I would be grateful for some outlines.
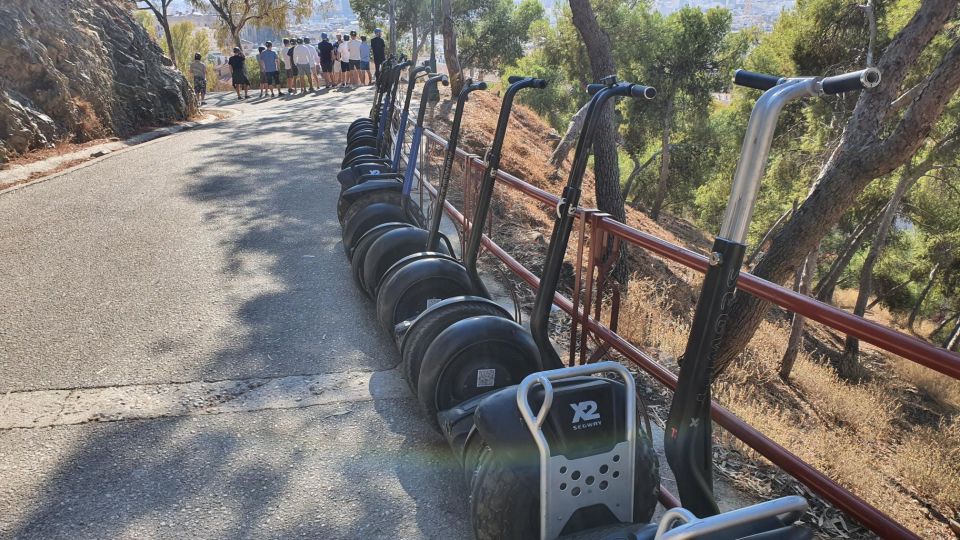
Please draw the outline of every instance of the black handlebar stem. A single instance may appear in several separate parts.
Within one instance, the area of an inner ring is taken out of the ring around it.
[[[573,162],[566,185],[557,208],[557,212],[531,316],[530,330],[540,352],[542,369],[546,370],[564,367],[563,363],[550,341],[548,323],[554,297],[557,291],[562,265],[573,224],[575,210],[579,203],[583,179],[597,125],[596,118],[607,101],[614,97],[632,97],[636,99],[651,99],[657,94],[654,88],[641,85],[609,81],[600,88],[595,87],[584,116],[584,123],[577,143]]]
[[[512,76],[507,79],[511,82],[504,94],[496,128],[490,148],[487,154],[487,163],[477,197],[477,204],[471,220],[470,236],[463,252],[463,262],[474,285],[484,295],[489,296],[480,278],[476,267],[482,240],[483,232],[499,167],[502,146],[504,141],[514,98],[518,92],[526,88],[546,88],[546,80],[529,77]]]
[[[474,83],[468,78],[458,96],[443,163],[434,207],[428,232],[428,237],[426,243],[426,251],[431,252],[437,251],[439,247],[440,237],[439,231],[442,218],[454,160],[458,146],[460,129],[464,107],[470,93],[480,90],[486,90],[487,84],[482,81]]]

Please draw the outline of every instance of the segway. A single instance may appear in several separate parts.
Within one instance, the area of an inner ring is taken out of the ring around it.
[[[409,158],[403,178],[385,174],[385,179],[371,179],[356,185],[342,192],[338,201],[338,215],[342,216],[342,238],[344,251],[350,259],[357,242],[366,232],[380,224],[391,222],[408,222],[422,227],[425,221],[418,207],[410,198],[414,182],[414,177],[424,126],[429,93],[435,91],[438,84],[449,85],[448,76],[434,74],[429,77],[424,84],[418,115],[412,136]]]
[[[558,368],[527,376],[519,385],[463,402],[439,414],[446,436],[464,463],[470,479],[474,531],[478,539],[554,538],[618,522],[617,531],[587,537],[610,539],[696,538],[809,539],[813,533],[796,522],[807,507],[803,498],[789,497],[719,515],[713,492],[710,387],[716,345],[721,339],[743,258],[745,238],[780,110],[791,100],[877,86],[881,74],[872,68],[835,77],[789,79],[738,71],[735,83],[766,90],[754,106],[747,129],[720,235],[716,239],[698,303],[664,433],[667,460],[674,473],[684,509],[671,510],[659,526],[646,524],[650,516],[637,512],[638,500],[647,500],[657,479],[651,475],[649,482],[614,482],[623,474],[653,469],[641,452],[629,450],[631,444],[638,448],[632,375],[615,362],[565,368],[549,340],[547,324],[565,250],[549,249],[531,319],[531,331],[543,365]],[[558,208],[551,244],[565,246],[573,223],[571,212],[580,196],[579,182],[568,184]],[[445,334],[477,332],[476,326],[457,328],[470,320],[451,325],[428,349],[423,368],[433,361],[433,348],[450,339]],[[478,349],[469,360],[477,368],[460,380],[494,379],[494,373],[483,374],[485,358]],[[623,382],[590,375],[614,371]],[[472,411],[473,426],[460,438],[466,420]],[[574,163],[576,169],[583,145],[581,137]],[[592,129],[589,108],[584,130]],[[616,90],[600,90],[596,96]]]
[[[342,191],[369,179],[383,179],[383,175],[399,175],[400,165],[405,137],[409,121],[409,111],[413,93],[418,77],[428,74],[430,67],[426,61],[422,66],[412,68],[408,74],[408,81],[404,104],[401,110],[392,159],[388,162],[377,160],[369,160],[355,159],[348,167],[341,170],[337,176]]]
[[[402,222],[393,222],[380,225],[366,232],[356,243],[351,262],[354,279],[360,288],[370,297],[375,297],[380,278],[395,263],[404,257],[416,253],[425,251],[449,256],[453,254],[453,248],[449,239],[439,231],[443,215],[443,209],[449,185],[453,163],[458,146],[460,128],[464,106],[471,92],[487,89],[486,82],[475,83],[467,78],[459,94],[450,130],[432,215],[428,229]]]
[[[476,266],[479,255],[485,222],[493,193],[503,145],[514,98],[518,92],[526,88],[545,88],[546,80],[515,76],[509,78],[510,85],[504,93],[497,125],[491,145],[487,153],[486,166],[480,185],[475,208],[471,221],[470,237],[462,251],[462,262],[451,255],[427,252],[410,255],[398,261],[385,272],[379,282],[376,298],[378,320],[383,328],[397,340],[403,335],[406,326],[399,323],[411,321],[435,302],[466,295],[479,297],[483,307],[478,309],[506,313],[504,309],[489,300],[490,295],[479,277]]]
[[[388,155],[390,147],[390,139],[391,131],[389,127],[395,105],[396,95],[402,70],[411,65],[407,60],[394,66],[389,73],[390,91],[384,96],[384,103],[383,112],[378,120],[379,124],[376,137],[368,137],[364,139],[365,145],[351,144],[345,150],[345,155],[341,163],[341,170],[353,164],[363,161],[369,162],[379,160],[389,163]]]

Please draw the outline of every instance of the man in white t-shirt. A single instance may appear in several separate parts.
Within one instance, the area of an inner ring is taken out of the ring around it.
[[[312,45],[309,37],[304,37],[304,44],[309,48],[311,59],[310,82],[312,92],[314,87],[320,87],[319,80],[317,73],[319,61],[319,55],[316,47]]]
[[[300,83],[301,93],[306,93],[306,85],[310,85],[310,91],[314,91],[311,74],[312,72],[312,56],[310,50],[313,48],[305,45],[303,38],[296,38],[297,44],[293,50],[293,60],[297,68],[298,76]]]
[[[361,52],[360,41],[356,31],[350,31],[350,40],[348,44],[349,48],[350,73],[352,84],[355,86],[359,86],[361,82],[360,77],[360,66]]]
[[[344,41],[341,42],[338,47],[338,51],[340,56],[341,76],[341,86],[347,86],[348,83],[352,83],[352,76],[350,72],[351,69],[349,60],[350,56],[349,42],[347,40],[348,36],[344,36]]]

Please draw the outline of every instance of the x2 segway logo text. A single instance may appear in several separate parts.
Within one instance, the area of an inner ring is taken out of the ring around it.
[[[597,412],[598,406],[595,401],[590,400],[571,404],[570,405],[574,412],[572,423],[574,430],[579,430],[587,428],[594,427],[601,425],[600,414]]]

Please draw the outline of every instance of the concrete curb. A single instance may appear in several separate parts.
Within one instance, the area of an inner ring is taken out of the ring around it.
[[[0,190],[0,196],[43,182],[47,181],[89,166],[108,158],[142,146],[148,143],[192,129],[225,120],[216,116],[195,121],[184,122],[176,125],[159,128],[119,141],[111,142],[61,156],[56,156],[18,168],[0,172],[0,184],[24,179],[34,174],[54,169],[66,162],[85,159],[83,162],[60,171]],[[203,110],[233,116],[239,115],[241,111],[231,108],[209,107]]]

